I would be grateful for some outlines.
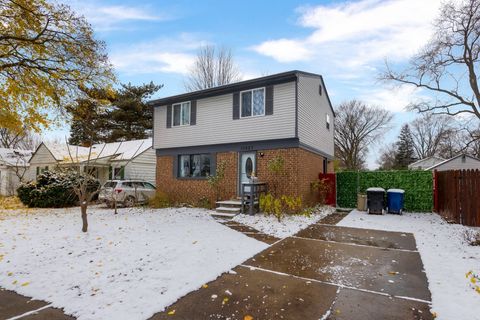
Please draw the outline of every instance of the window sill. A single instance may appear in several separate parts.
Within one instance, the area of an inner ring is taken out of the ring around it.
[[[208,177],[176,177],[177,180],[208,180]]]

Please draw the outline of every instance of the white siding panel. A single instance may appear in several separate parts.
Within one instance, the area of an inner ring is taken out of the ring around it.
[[[131,161],[125,168],[125,179],[138,179],[147,181],[155,184],[156,170],[156,163],[155,150],[149,149],[144,152]]]
[[[322,80],[318,77],[302,75],[300,73],[298,84],[298,134],[300,142],[323,152],[329,155],[333,156],[334,152],[334,117],[326,95],[325,88],[322,88],[322,95],[319,94],[319,86]],[[326,113],[330,118],[330,129],[326,129]]]
[[[31,181],[36,179],[36,171],[37,167],[43,167],[48,166],[52,170],[57,164],[56,160],[48,149],[43,143],[32,156],[29,162],[30,164],[28,175],[28,179],[26,181],[30,180]]]
[[[52,166],[56,165],[57,162],[52,155],[48,149],[42,144],[38,149],[33,155],[29,162],[32,165],[38,166],[39,165],[45,166],[46,165]]]
[[[441,165],[437,166],[439,167],[433,168],[439,171],[455,170],[472,169],[480,169],[480,161],[471,158],[467,156],[465,159],[465,162],[462,162],[462,157],[458,157]]]
[[[274,108],[273,115],[257,117],[252,117],[233,120],[232,115],[233,94],[229,94],[197,100],[197,125],[166,128],[166,106],[155,107],[154,138],[154,148],[165,148],[182,147],[215,144],[278,139],[295,137],[295,81],[274,86]]]

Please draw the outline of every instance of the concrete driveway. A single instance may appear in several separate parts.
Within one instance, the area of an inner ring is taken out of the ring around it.
[[[431,298],[423,265],[412,234],[349,228],[318,224],[314,224],[294,236],[280,240],[267,249],[235,268],[232,273],[224,274],[203,288],[187,295],[161,313],[156,315],[151,319],[181,319],[185,320],[204,319],[229,319],[233,320],[270,319],[300,319],[304,320],[345,319],[373,320],[378,319],[433,319],[429,309]]]

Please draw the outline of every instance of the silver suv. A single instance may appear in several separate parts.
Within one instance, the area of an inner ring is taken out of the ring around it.
[[[105,183],[101,189],[99,195],[99,201],[105,203],[110,207],[113,207],[116,200],[117,204],[122,204],[126,207],[130,207],[139,204],[147,203],[149,199],[154,197],[156,192],[156,187],[151,183],[139,180],[110,180]]]

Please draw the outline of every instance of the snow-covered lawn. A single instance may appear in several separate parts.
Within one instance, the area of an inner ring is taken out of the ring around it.
[[[238,215],[233,218],[234,221],[244,224],[267,234],[280,238],[284,238],[292,235],[332,213],[336,210],[328,205],[320,208],[310,216],[308,217],[300,215],[285,215],[280,222],[274,215],[266,216],[260,213],[252,216],[243,214]]]
[[[432,311],[436,312],[439,320],[464,319],[480,319],[480,295],[470,287],[465,275],[468,271],[472,270],[478,274],[480,270],[480,247],[469,246],[465,241],[463,236],[468,227],[446,223],[439,215],[431,213],[405,213],[401,216],[397,215],[385,215],[381,216],[371,215],[354,210],[337,225],[350,227],[409,232],[413,233],[424,265],[429,283],[429,288],[432,294]]]
[[[0,215],[0,286],[34,298],[52,302],[54,307],[64,308],[65,312],[81,319],[145,319],[168,306],[184,295],[199,288],[268,246],[214,221],[206,210],[181,208],[163,209],[120,209],[119,214],[115,216],[111,210],[96,208],[90,209],[88,233],[82,234],[79,207],[70,209],[42,210],[25,215],[19,211]]]

